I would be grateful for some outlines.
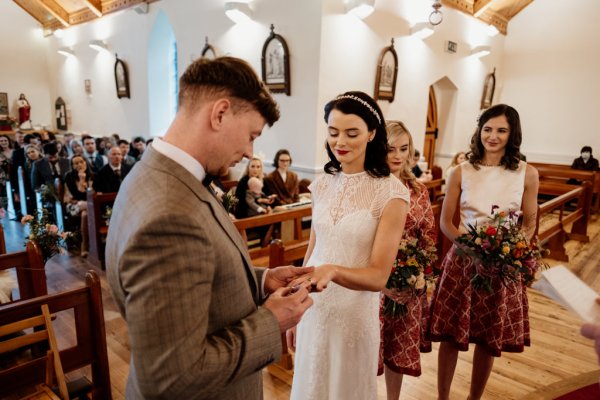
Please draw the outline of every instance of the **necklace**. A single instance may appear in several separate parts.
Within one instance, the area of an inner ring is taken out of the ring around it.
[[[490,167],[496,167],[501,165],[500,163],[496,164],[489,164],[482,162],[480,164],[481,166]]]

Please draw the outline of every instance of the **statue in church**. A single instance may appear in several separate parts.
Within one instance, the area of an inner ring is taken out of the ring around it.
[[[26,122],[30,122],[30,115],[31,107],[28,101],[23,93],[21,93],[19,99],[17,100],[17,104],[19,116],[19,124],[20,126]]]

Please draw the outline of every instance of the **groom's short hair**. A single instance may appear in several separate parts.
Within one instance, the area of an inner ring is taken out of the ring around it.
[[[280,115],[278,106],[268,90],[251,67],[246,61],[232,57],[220,57],[215,59],[200,59],[191,64],[180,78],[179,104],[184,108],[194,109],[198,104],[204,100],[220,97],[230,97],[234,112],[245,111],[250,107],[258,111],[270,127],[278,120]]]

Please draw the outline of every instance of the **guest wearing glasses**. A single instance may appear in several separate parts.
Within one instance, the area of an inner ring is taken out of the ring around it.
[[[292,160],[291,156],[288,150],[284,149],[280,149],[276,154],[274,158],[274,165],[276,169],[265,177],[265,185],[267,189],[265,192],[269,193],[276,194],[280,204],[288,204],[296,202],[299,200],[299,187],[297,174],[289,170]]]

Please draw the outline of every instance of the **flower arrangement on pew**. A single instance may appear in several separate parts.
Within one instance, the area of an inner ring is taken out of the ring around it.
[[[41,214],[38,214],[37,218],[31,215],[26,215],[22,217],[21,222],[24,225],[28,225],[29,229],[29,234],[26,238],[26,242],[31,241],[35,242],[41,250],[44,262],[48,261],[50,258],[56,254],[64,254],[67,242],[71,236],[71,232],[61,232],[57,226],[57,225],[49,223],[48,211],[43,210]]]
[[[235,195],[235,192],[233,188],[227,192],[223,194],[222,198],[222,202],[223,206],[228,213],[233,213],[237,204],[238,204],[239,200]]]
[[[468,225],[468,232],[458,237],[457,241],[460,245],[457,249],[457,254],[471,257],[475,264],[475,272],[471,280],[473,288],[482,288],[490,292],[492,291],[492,279],[499,279],[505,286],[510,282],[520,281],[529,286],[535,279],[536,271],[549,266],[541,259],[549,254],[549,251],[542,248],[536,238],[529,241],[519,225],[520,211],[510,211],[507,215],[504,211],[496,212],[499,207],[494,205],[491,212],[490,222],[482,226]]]
[[[437,250],[434,242],[429,238],[417,232],[417,238],[409,239],[403,239],[400,243],[397,256],[385,289],[383,290],[384,298],[384,314],[396,317],[405,315],[407,311],[406,303],[415,296],[424,294],[426,291],[427,283],[434,283],[436,278],[439,273],[432,267],[437,259]]]

